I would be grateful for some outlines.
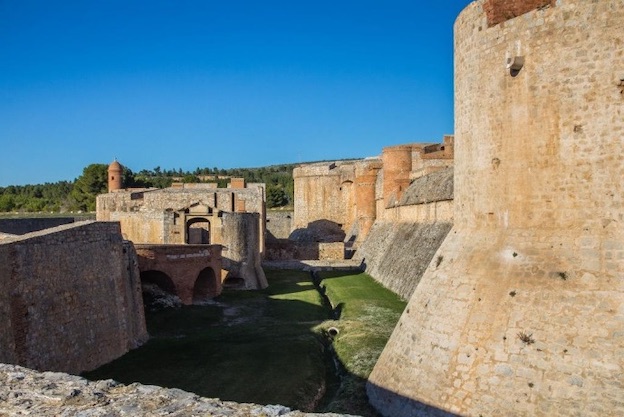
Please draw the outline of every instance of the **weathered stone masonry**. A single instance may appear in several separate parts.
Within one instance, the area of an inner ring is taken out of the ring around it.
[[[138,268],[133,247],[123,243],[118,223],[84,222],[46,230],[8,239],[0,245],[0,362],[18,364],[40,370],[57,370],[75,373],[93,369],[118,357],[148,339],[145,326]]]
[[[404,209],[407,205],[424,204],[433,201],[442,201],[436,197],[423,202],[412,203],[404,201],[402,197],[413,181],[453,165],[454,145],[453,135],[446,135],[442,144],[428,143],[416,143],[385,147],[380,158],[368,158],[360,160],[327,162],[301,165],[293,170],[295,188],[294,231],[290,239],[298,242],[297,249],[303,249],[303,242],[337,242],[344,241],[347,255],[357,252],[358,247],[367,240],[374,223],[387,220],[396,222],[399,216],[403,222],[420,221],[421,209]],[[317,259],[321,252],[317,246],[316,251],[303,251],[315,257],[302,259]],[[409,218],[415,211],[418,218]],[[452,199],[452,186],[451,196],[444,199]]]
[[[376,221],[367,238],[355,254],[354,258],[360,260],[366,272],[387,288],[406,299],[410,298],[429,263],[452,227],[453,168],[451,167],[415,179],[405,192],[398,203],[393,207],[385,209],[383,217]]]
[[[442,261],[430,264],[371,375],[367,391],[372,402],[385,416],[407,415],[530,416],[574,415],[597,416],[624,415],[624,184],[624,100],[620,85],[624,75],[624,1],[559,0],[552,6],[538,9],[535,2],[506,1],[505,8],[514,2],[524,14],[492,26],[486,9],[497,1],[475,1],[462,12],[455,24],[455,119],[456,130],[454,226],[436,255]]]
[[[223,270],[215,271],[218,279],[240,282],[242,288],[251,289],[265,288],[267,284],[260,263],[264,250],[266,224],[265,191],[264,184],[245,184],[242,179],[233,179],[229,188],[217,188],[215,184],[206,183],[190,184],[178,184],[166,189],[119,189],[97,196],[97,220],[119,221],[125,238],[137,244],[166,245],[210,244],[223,245]],[[185,271],[170,278],[187,282]],[[188,303],[193,299],[190,294],[182,300]],[[218,294],[221,288],[221,281],[218,286]]]

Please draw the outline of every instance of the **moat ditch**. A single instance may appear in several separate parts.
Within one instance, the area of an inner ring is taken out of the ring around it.
[[[93,380],[110,378],[126,383],[136,382],[184,389],[205,396],[240,402],[252,402],[260,404],[280,404],[307,411],[350,413],[365,416],[376,415],[366,400],[365,381],[406,304],[365,274],[340,272],[318,272],[311,274],[305,272],[268,270],[269,288],[259,291],[241,291],[227,290],[215,300],[204,304],[146,313],[150,341],[113,362],[84,375]]]

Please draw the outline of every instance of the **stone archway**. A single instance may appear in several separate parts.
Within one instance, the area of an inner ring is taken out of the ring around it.
[[[186,244],[210,244],[210,229],[210,222],[207,218],[203,217],[194,217],[187,220],[186,225]]]
[[[172,279],[165,273],[161,271],[155,270],[148,270],[140,273],[141,284],[155,284],[161,289],[173,295],[177,295],[176,287]]]
[[[173,281],[168,274],[158,270],[147,270],[140,273],[142,291],[143,303],[146,311],[156,311],[166,307],[180,306],[181,302],[179,298],[177,289]]]
[[[206,267],[200,271],[194,285],[193,290],[193,304],[201,302],[214,298],[217,294],[217,278],[214,271],[211,267]]]

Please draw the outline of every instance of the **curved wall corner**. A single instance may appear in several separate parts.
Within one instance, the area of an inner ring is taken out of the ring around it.
[[[624,65],[624,1],[561,0],[545,8],[532,8],[517,17],[489,26],[485,9],[491,0],[470,3],[455,22],[455,175],[454,226],[429,265],[368,381],[369,400],[384,415],[575,415],[581,410],[586,416],[624,415],[624,386],[620,376],[624,370],[624,307],[624,184],[624,100],[618,85]],[[511,54],[525,57],[520,72],[511,72],[506,60]],[[522,1],[506,1],[521,6]]]

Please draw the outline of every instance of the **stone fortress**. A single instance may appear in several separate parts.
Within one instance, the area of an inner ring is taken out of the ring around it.
[[[160,285],[175,289],[173,278],[193,283],[198,274],[193,269],[181,274],[181,265],[167,268],[175,272],[175,278],[163,273],[162,268],[174,259],[202,258],[202,253],[209,254],[206,267],[211,269],[209,295],[214,296],[220,294],[221,282],[247,289],[258,289],[267,287],[266,277],[261,267],[261,260],[264,250],[266,214],[265,184],[245,184],[244,179],[232,178],[228,188],[217,188],[216,183],[199,183],[195,184],[175,183],[168,189],[123,189],[121,183],[122,166],[115,160],[109,167],[109,193],[97,196],[97,221],[119,221],[124,238],[131,241],[136,245],[142,272],[153,271],[152,278]],[[185,285],[180,289],[188,294],[181,299],[186,303],[192,302],[192,296]],[[190,252],[185,255],[179,253],[177,258],[167,252],[173,250]],[[155,259],[157,253],[161,254],[159,269],[150,269],[156,266]],[[185,245],[186,248],[173,249],[171,245]],[[155,246],[161,246],[156,252]]]
[[[385,147],[380,157],[349,161],[339,161],[302,165],[293,171],[295,185],[294,230],[291,239],[317,242],[319,259],[334,260],[352,258],[368,272],[390,289],[408,299],[426,266],[452,226],[453,172],[454,137],[447,134],[441,144],[419,143]],[[329,246],[335,250],[323,249]]]
[[[295,206],[290,236],[300,244],[316,245],[316,258],[352,258],[373,277],[410,301],[367,383],[370,402],[383,416],[624,415],[624,207],[622,179],[624,168],[624,0],[477,0],[468,5],[455,22],[455,132],[440,144],[412,144],[384,148],[380,158],[304,165],[295,170]],[[70,224],[22,235],[8,230],[0,245],[1,302],[0,362],[74,372],[92,369],[145,340],[139,278],[141,261],[145,271],[163,271],[175,261],[195,259],[215,274],[194,275],[195,284],[185,284],[187,301],[219,290],[208,284],[226,277],[217,272],[221,248],[257,247],[253,255],[241,256],[240,265],[255,265],[256,254],[277,255],[262,244],[265,222],[253,199],[234,185],[226,191],[177,187],[169,190],[115,191],[98,199],[98,218],[114,221]],[[122,238],[122,233],[146,245],[144,262]],[[242,226],[228,227],[229,217],[253,218]],[[231,237],[244,230],[258,230],[243,239]],[[51,354],[54,346],[68,346],[68,357],[60,350]],[[286,247],[278,256],[297,252]],[[112,165],[112,182],[120,178]],[[93,263],[83,274],[82,265]]]
[[[223,284],[243,289],[256,289],[268,286],[260,263],[264,244],[265,200],[263,184],[246,185],[243,180],[233,179],[228,189],[219,189],[213,184],[176,184],[170,189],[139,189],[125,190],[121,188],[122,166],[116,161],[109,166],[109,193],[97,197],[97,221],[76,222],[71,218],[0,220],[0,287],[3,291],[0,300],[0,362],[17,364],[37,369],[77,373],[94,369],[118,357],[147,340],[141,289],[143,283],[152,283],[177,296],[186,304],[204,301],[220,294]]]

